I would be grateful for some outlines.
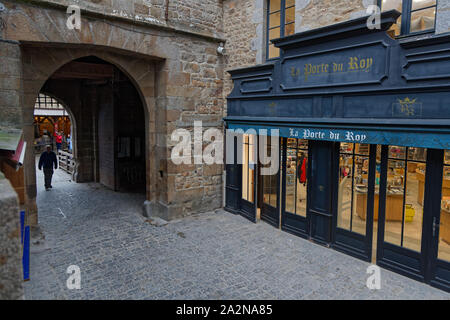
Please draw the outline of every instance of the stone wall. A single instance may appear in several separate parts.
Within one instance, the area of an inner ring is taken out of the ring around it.
[[[22,248],[20,238],[20,219],[17,195],[7,179],[0,173],[0,300],[23,299],[23,294]]]
[[[296,32],[299,32],[317,28],[345,21],[362,16],[366,15],[366,9],[369,5],[376,4],[376,0],[296,0]]]
[[[22,110],[16,106],[20,105],[21,71],[21,56],[20,49],[16,43],[5,41],[0,38],[0,64],[1,68],[0,75],[0,126],[17,128],[21,128],[22,120]]]
[[[436,33],[439,34],[443,33],[450,32],[450,0],[440,0],[438,1],[437,2],[437,7],[436,28]]]
[[[224,21],[223,25],[225,36],[227,40],[226,47],[227,53],[225,57],[225,62],[226,70],[230,70],[263,63],[265,60],[266,51],[265,44],[265,30],[266,26],[265,22],[266,0],[250,0],[246,1],[234,0],[223,0]],[[225,73],[224,94],[225,97],[229,95],[232,89],[232,83],[230,75]],[[226,107],[224,110],[224,116],[226,116]]]
[[[189,30],[195,32],[217,34],[221,32],[222,24],[222,0],[74,0],[17,0],[19,2],[43,5],[54,5],[67,7],[70,5],[75,5],[79,6],[81,10],[104,14],[105,15],[124,18],[135,21],[163,26],[171,26],[185,30]]]

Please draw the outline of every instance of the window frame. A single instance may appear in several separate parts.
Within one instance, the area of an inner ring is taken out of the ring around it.
[[[270,44],[270,31],[277,28],[280,28],[280,38],[285,36],[285,29],[287,25],[294,24],[294,29],[296,20],[294,12],[294,21],[286,24],[286,10],[296,7],[295,2],[293,6],[286,7],[286,0],[280,0],[280,9],[272,12],[270,10],[272,0],[267,0],[266,5],[267,3],[266,16],[266,61],[272,61],[280,58],[281,51],[279,57],[269,58],[270,50],[269,52]],[[276,27],[270,28],[270,20],[271,14],[277,13],[280,12],[280,25]],[[295,13],[295,8],[294,11]]]
[[[395,36],[397,38],[407,37],[420,35],[425,34],[435,33],[436,27],[436,22],[438,3],[439,0],[436,0],[436,4],[431,6],[426,7],[414,10],[412,10],[412,0],[402,0],[401,24],[400,34]],[[425,10],[434,7],[436,10],[435,14],[434,27],[431,29],[413,32],[410,32],[411,24],[411,17],[414,12]],[[382,0],[377,0],[377,4],[381,11],[383,10],[382,5]]]

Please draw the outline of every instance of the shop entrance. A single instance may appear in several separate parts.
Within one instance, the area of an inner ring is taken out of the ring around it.
[[[329,244],[331,239],[332,205],[333,186],[331,183],[333,174],[332,170],[333,164],[332,158],[334,144],[330,142],[309,141],[298,139],[285,139],[282,146],[283,162],[282,197],[283,201],[282,206],[282,219],[281,226],[283,230],[325,245]]]
[[[282,152],[282,177],[282,197],[283,201],[282,206],[282,220],[281,224],[282,230],[286,231],[304,238],[309,238],[310,234],[308,208],[308,186],[309,188],[308,179],[310,175],[308,162],[310,158],[309,143],[307,140],[293,139],[283,139]]]
[[[337,198],[333,200],[336,204],[334,212],[335,219],[333,221],[333,242],[332,247],[335,249],[369,262],[372,260],[373,224],[374,206],[378,207],[378,193],[375,193],[375,183],[379,178],[379,174],[376,174],[377,152],[377,145],[368,145],[348,143],[342,143],[335,146],[335,157],[337,165],[334,169],[337,174],[337,178],[333,180]]]
[[[280,173],[279,164],[277,169],[270,173],[272,164],[271,162],[264,159],[267,155],[267,159],[272,159],[276,151],[274,148],[279,148],[279,146],[272,146],[272,140],[270,137],[260,136],[257,138],[265,140],[260,144],[265,146],[265,152],[260,153],[258,170],[259,174],[260,188],[259,198],[262,200],[259,205],[260,209],[260,215],[261,219],[279,229],[280,221],[280,216],[279,212],[280,204],[279,198],[280,182]],[[278,158],[278,164],[280,163],[280,155]]]

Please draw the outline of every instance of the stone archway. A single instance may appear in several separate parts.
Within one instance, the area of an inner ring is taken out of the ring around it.
[[[138,93],[144,109],[145,125],[146,193],[147,200],[154,200],[156,192],[156,174],[157,170],[155,157],[156,139],[156,133],[162,130],[157,128],[157,122],[161,124],[161,121],[156,121],[156,98],[158,94],[155,89],[155,83],[158,78],[157,73],[158,65],[162,60],[151,59],[144,57],[138,57],[112,51],[102,47],[92,47],[86,48],[85,46],[75,47],[56,46],[48,44],[28,44],[24,43],[21,48],[22,54],[23,85],[22,110],[24,137],[29,147],[25,161],[25,179],[27,198],[27,207],[29,214],[29,222],[37,225],[36,190],[36,172],[32,147],[33,135],[33,116],[34,104],[37,96],[43,89],[45,83],[61,67],[79,58],[90,56],[95,56],[115,66],[128,77],[136,89]],[[78,124],[78,140],[85,138],[80,132],[82,130],[80,120]],[[70,100],[70,93],[68,97],[58,97],[64,101]],[[85,157],[81,149],[77,156]],[[83,177],[79,180],[83,182]]]

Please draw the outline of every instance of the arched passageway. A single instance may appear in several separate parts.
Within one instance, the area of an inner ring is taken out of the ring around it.
[[[73,177],[76,182],[98,182],[115,191],[146,193],[146,157],[145,130],[146,126],[144,107],[138,91],[130,79],[118,68],[112,64],[95,56],[86,56],[72,61],[61,67],[49,77],[41,89],[40,95],[52,96],[59,101],[63,101],[76,126],[73,139],[73,156],[75,164]]]

